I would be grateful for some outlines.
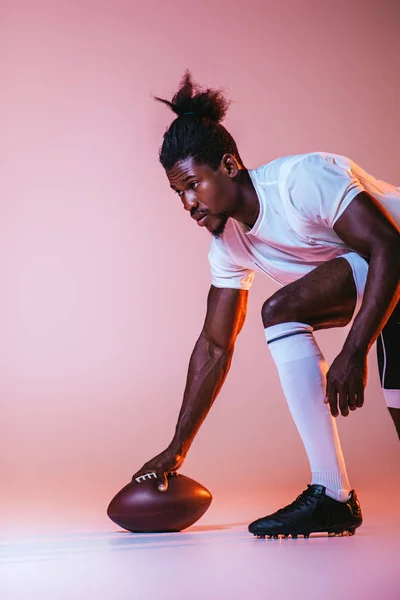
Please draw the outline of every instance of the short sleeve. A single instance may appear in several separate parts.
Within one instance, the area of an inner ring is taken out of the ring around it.
[[[212,285],[219,288],[229,288],[249,290],[252,284],[254,277],[254,271],[250,269],[236,265],[231,259],[226,248],[225,248],[221,239],[212,238],[211,244],[208,256],[210,265]]]
[[[287,176],[286,185],[286,191],[290,198],[291,203],[301,215],[308,220],[321,223],[332,228],[335,223],[354,198],[365,189],[351,169],[351,161],[343,156],[317,153],[305,155],[292,166]]]

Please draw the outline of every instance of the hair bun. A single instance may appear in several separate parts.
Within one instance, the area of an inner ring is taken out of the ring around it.
[[[192,77],[190,71],[186,70],[181,82],[178,92],[174,95],[171,101],[155,97],[155,99],[168,105],[177,116],[191,115],[208,119],[219,124],[225,118],[230,102],[224,96],[221,90],[207,89],[203,89],[197,84],[192,81]]]

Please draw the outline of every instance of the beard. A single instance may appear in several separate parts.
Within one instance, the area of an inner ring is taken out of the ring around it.
[[[218,239],[218,238],[222,237],[224,231],[228,220],[230,218],[230,214],[229,211],[224,211],[219,213],[218,213],[214,216],[217,216],[220,220],[220,222],[216,229],[211,232],[212,236]]]

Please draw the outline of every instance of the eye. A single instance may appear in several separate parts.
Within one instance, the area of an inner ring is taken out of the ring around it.
[[[192,181],[187,184],[187,187],[190,189],[195,189],[199,184],[199,182],[197,181]],[[181,190],[175,190],[175,191],[181,199],[185,192]]]

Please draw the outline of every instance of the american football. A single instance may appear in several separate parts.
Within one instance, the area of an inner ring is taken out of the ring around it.
[[[158,490],[156,479],[150,479],[139,483],[132,481],[119,491],[109,504],[107,511],[108,517],[115,523],[126,530],[137,533],[177,532],[189,527],[201,518],[209,507],[212,500],[212,494],[204,486],[192,479],[182,474],[175,474],[168,477],[168,489],[165,493]]]

